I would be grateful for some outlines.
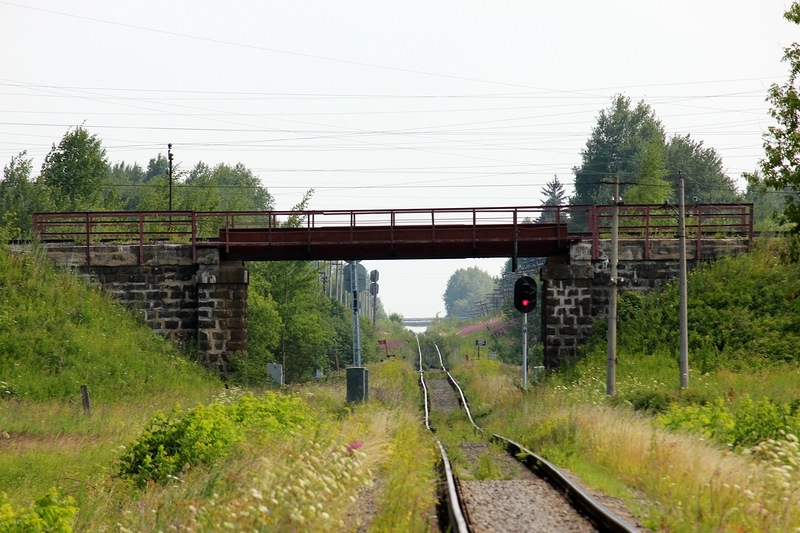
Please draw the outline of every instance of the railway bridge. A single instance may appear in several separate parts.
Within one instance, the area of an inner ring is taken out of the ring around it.
[[[233,354],[247,351],[247,261],[409,259],[437,259],[494,257],[512,258],[513,266],[520,257],[547,257],[541,272],[543,302],[542,325],[546,367],[553,368],[575,357],[577,348],[592,332],[596,318],[605,316],[610,289],[609,248],[611,206],[540,206],[532,207],[314,211],[292,212],[127,212],[35,213],[34,234],[45,246],[47,255],[59,266],[71,269],[125,304],[143,311],[145,321],[156,331],[178,343],[196,342],[206,365],[225,375]],[[653,290],[678,277],[677,215],[670,206],[634,205],[620,208],[619,285],[621,290]],[[749,251],[753,233],[753,208],[751,204],[698,204],[687,208],[687,258],[690,269],[699,262]]]

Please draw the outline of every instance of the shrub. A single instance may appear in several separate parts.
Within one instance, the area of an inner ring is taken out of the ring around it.
[[[669,429],[697,432],[720,443],[729,445],[737,449],[753,446],[768,439],[778,439],[787,432],[796,433],[800,430],[800,416],[793,412],[789,404],[772,402],[768,397],[755,402],[748,396],[743,394],[742,400],[735,404],[720,398],[706,405],[690,405],[682,407],[674,404],[665,412],[658,416],[659,422]]]
[[[119,475],[133,480],[141,488],[149,481],[161,482],[187,468],[203,464],[211,464],[229,453],[231,446],[243,439],[246,431],[260,431],[274,436],[304,425],[311,421],[311,411],[298,399],[267,391],[263,396],[257,398],[250,392],[237,398],[223,397],[217,402],[207,406],[201,404],[191,410],[173,409],[169,414],[157,413],[142,433],[141,437],[124,452],[119,461]]]
[[[72,505],[73,501],[70,497],[61,498],[54,487],[28,508],[15,509],[8,501],[6,493],[0,493],[0,533],[72,533],[72,520],[77,512],[77,508]]]

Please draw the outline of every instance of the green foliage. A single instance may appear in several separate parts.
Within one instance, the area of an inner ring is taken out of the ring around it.
[[[700,202],[709,203],[727,203],[741,201],[734,182],[725,172],[721,157],[715,149],[703,146],[703,142],[694,140],[688,134],[685,136],[675,135],[669,139],[666,145],[664,154],[667,173],[666,179],[675,192],[678,188],[678,174],[679,170],[684,180],[684,192],[687,202],[696,196]],[[677,201],[677,195],[673,198]]]
[[[473,474],[476,480],[509,479],[509,474],[503,470],[502,465],[497,461],[496,456],[490,453],[483,453],[477,460],[473,470]]]
[[[547,418],[520,436],[520,442],[526,447],[533,450],[541,450],[546,457],[554,462],[563,464],[577,452],[577,430],[574,420],[568,415]]]
[[[173,210],[213,211],[266,211],[274,208],[274,199],[256,176],[241,163],[231,166],[221,163],[212,168],[200,161],[189,173],[179,170],[177,163],[173,168]],[[105,196],[115,195],[118,199],[120,209],[148,211],[153,210],[167,210],[169,206],[169,162],[161,153],[151,159],[145,172],[138,164],[127,165],[123,162],[114,165],[110,171],[110,179],[106,186]]]
[[[146,182],[146,176],[145,172],[138,163],[127,164],[123,161],[112,165],[110,171],[110,178],[107,184],[106,195],[115,194],[119,200],[119,210],[137,210],[140,205]]]
[[[612,181],[615,176],[619,177],[621,182],[636,183],[642,151],[653,143],[664,145],[664,129],[651,107],[642,101],[632,108],[630,98],[622,95],[616,95],[609,110],[601,110],[595,127],[582,152],[582,164],[574,169],[575,177],[575,194],[571,199],[571,204],[606,204],[613,195]],[[625,187],[620,191],[624,195]]]
[[[739,450],[750,447],[769,439],[779,439],[788,432],[797,434],[800,430],[800,414],[788,404],[775,402],[766,397],[756,402],[747,395],[743,395],[739,400],[732,401],[719,398],[705,405],[672,406],[658,417],[659,422],[669,429],[690,431],[698,433]]]
[[[53,488],[27,508],[15,509],[9,501],[5,493],[0,493],[0,533],[69,533],[73,532],[72,523],[78,509],[73,504],[72,498],[60,496],[57,490]]]
[[[189,467],[201,464],[209,464],[226,454],[230,445],[239,440],[241,436],[227,412],[227,407],[218,404],[206,407],[201,404],[189,411],[185,412],[177,408],[167,415],[158,413],[145,429],[139,440],[131,445],[120,458],[119,475],[131,479],[141,488],[149,481],[162,482]]]
[[[212,464],[229,453],[233,444],[242,440],[249,431],[260,431],[273,437],[307,425],[312,419],[311,412],[306,405],[296,398],[276,394],[268,391],[258,398],[248,393],[229,403],[218,402],[207,406],[201,404],[187,411],[177,408],[166,414],[159,412],[149,423],[138,440],[130,445],[121,456],[119,462],[119,475],[132,480],[141,488],[149,481],[162,482],[189,467]]]
[[[788,231],[791,226],[786,224],[781,221],[783,211],[785,206],[784,192],[771,190],[762,183],[759,172],[750,174],[744,174],[748,179],[748,185],[744,200],[754,204],[754,230],[763,234]]]
[[[779,259],[784,241],[758,243],[755,251],[745,256],[718,260],[691,273],[688,282],[689,345],[693,366],[702,373],[721,368],[736,370],[760,368],[787,362],[800,362],[795,347],[800,340],[800,267],[782,264]],[[678,342],[678,287],[675,283],[661,292],[642,295],[628,291],[620,296],[619,305],[618,348],[622,354],[640,354],[675,353]]]
[[[0,182],[0,218],[7,234],[2,240],[6,241],[10,238],[19,239],[32,237],[32,213],[42,208],[42,189],[31,179],[32,159],[27,157],[27,153],[23,151],[17,156],[11,158],[11,162],[4,167],[3,178]]]
[[[236,381],[246,385],[262,385],[265,380],[267,364],[276,362],[274,351],[279,345],[282,322],[278,310],[277,304],[269,294],[265,295],[258,291],[250,290],[248,294],[247,310],[248,318],[247,330],[248,342],[248,349],[246,358],[240,355],[233,359],[233,371]]]
[[[670,197],[672,188],[665,179],[667,172],[665,165],[663,141],[654,140],[641,149],[641,159],[638,170],[636,184],[627,190],[624,196],[624,201],[629,204],[660,204]]]
[[[575,174],[575,195],[569,200],[573,204],[607,204],[613,196],[613,180],[617,175],[622,183],[621,194],[627,203],[661,203],[668,198],[676,199],[678,171],[682,171],[685,182],[685,194],[688,198],[697,197],[703,202],[732,202],[738,199],[734,181],[724,173],[721,158],[713,148],[702,147],[704,143],[692,140],[689,135],[683,136],[675,135],[667,141],[662,124],[651,107],[642,100],[632,108],[630,97],[616,95],[609,109],[601,111],[591,136],[582,152],[582,164],[573,170]]]
[[[326,371],[329,367],[328,355],[334,342],[335,333],[329,317],[330,300],[320,290],[317,271],[310,262],[286,262],[249,263],[250,279],[249,294],[257,293],[263,298],[273,300],[280,320],[278,327],[278,341],[276,345],[266,347],[284,367],[286,382],[296,382],[310,379],[318,367]]]
[[[443,298],[448,317],[457,317],[471,316],[474,304],[493,291],[494,281],[488,273],[478,267],[474,266],[463,269],[459,269],[449,278]]]
[[[59,272],[38,253],[16,255],[0,250],[0,354],[0,379],[15,396],[30,400],[65,399],[77,396],[82,384],[87,385],[93,398],[105,403],[113,402],[124,397],[140,397],[175,386],[177,381],[194,383],[190,387],[203,389],[212,385],[214,379],[179,355],[173,346],[139,322],[125,309],[97,291],[89,288],[78,278]]]
[[[96,210],[102,206],[101,197],[103,186],[110,174],[105,150],[101,145],[100,139],[95,135],[91,135],[81,125],[65,134],[57,147],[54,145],[46,157],[41,172],[41,179],[50,192],[49,196],[54,210],[73,211]]]
[[[559,206],[568,204],[568,197],[564,186],[559,180],[557,174],[553,180],[545,184],[542,193],[544,200],[542,203],[543,206]],[[556,219],[556,213],[552,210],[544,210],[537,220],[537,223],[555,223]],[[562,223],[566,220],[560,220]]]
[[[175,187],[176,209],[188,209],[200,211],[265,211],[274,208],[274,199],[261,184],[260,179],[241,163],[231,166],[221,163],[211,169],[200,161],[189,174],[184,182]]]
[[[800,110],[800,91],[798,87],[798,75],[800,75],[800,45],[796,42],[785,48],[783,60],[789,64],[789,78],[784,85],[774,84],[770,87],[767,100],[772,104],[770,114],[778,124],[769,127],[764,139],[765,158],[759,162],[760,175],[756,173],[747,176],[751,184],[763,184],[777,191],[784,192],[785,205],[783,212],[784,220],[793,224],[792,232],[796,235],[800,235],[800,177],[800,168],[797,163],[800,153],[800,124],[797,119],[797,115]],[[794,1],[784,15],[787,20],[795,24],[800,24],[800,2]]]

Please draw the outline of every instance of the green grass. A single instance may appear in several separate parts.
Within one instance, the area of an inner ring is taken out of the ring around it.
[[[585,481],[627,501],[649,527],[658,531],[793,531],[800,522],[800,448],[795,435],[800,432],[800,389],[796,386],[800,371],[800,300],[800,265],[781,262],[784,241],[761,242],[750,255],[706,265],[689,276],[690,380],[688,389],[680,390],[677,354],[677,291],[674,286],[655,294],[622,297],[618,335],[617,396],[606,397],[606,342],[602,331],[583,348],[579,363],[551,375],[525,393],[516,387],[518,367],[464,364],[456,370],[457,377],[467,385],[467,396],[489,429],[511,437],[583,477]]]
[[[318,383],[248,396],[244,390],[225,390],[219,380],[181,354],[128,311],[71,275],[55,271],[37,251],[15,256],[0,249],[0,495],[0,528],[25,526],[27,531],[147,531],[189,527],[200,532],[221,527],[282,531],[335,531],[356,525],[355,503],[364,489],[376,500],[370,531],[427,531],[435,509],[434,444],[420,424],[418,375],[401,356],[375,366],[371,379],[373,400],[365,405],[347,406],[343,377],[334,375]],[[265,420],[261,402],[280,397],[293,406],[285,415],[309,414],[298,427],[285,426],[283,415]],[[79,390],[85,383],[91,398],[91,414],[84,413]],[[403,332],[397,354],[412,353],[408,332]],[[38,511],[60,519],[58,526],[39,521]]]
[[[174,347],[165,340],[155,335],[124,308],[97,291],[88,289],[82,280],[57,271],[35,252],[21,255],[11,255],[0,251],[0,354],[0,393],[5,399],[74,401],[79,398],[81,385],[87,385],[90,397],[100,404],[111,404],[173,390],[180,396],[195,389],[206,390],[219,385],[218,380],[177,353]]]
[[[222,389],[222,384],[205,370],[178,354],[170,344],[156,335],[123,308],[71,275],[58,272],[36,251],[13,256],[0,248],[0,420],[0,492],[8,493],[11,505],[27,506],[54,487],[73,497],[79,507],[105,483],[116,458],[115,449],[136,436],[153,412],[179,404],[192,405]],[[90,399],[91,415],[84,414],[80,391],[80,385],[87,385]]]
[[[0,499],[0,517],[10,512],[17,520],[35,520],[36,499],[68,519],[75,531],[217,530],[227,522],[235,529],[332,531],[357,528],[359,498],[373,497],[375,511],[367,531],[427,531],[435,502],[435,445],[421,425],[418,373],[412,369],[417,344],[405,335],[398,357],[370,367],[370,402],[347,406],[341,375],[282,392],[314,413],[312,422],[291,432],[246,431],[224,445],[224,453],[173,472],[164,480],[140,485],[119,476],[119,459],[144,433],[157,411],[177,413],[221,401],[222,383],[181,355],[122,308],[69,275],[56,272],[35,253],[16,258],[0,250],[0,489],[9,499]],[[605,396],[605,341],[601,333],[584,348],[582,361],[521,392],[519,366],[465,356],[475,345],[444,329],[438,333],[445,356],[464,387],[478,425],[515,439],[583,477],[585,481],[627,501],[651,529],[659,531],[789,531],[799,523],[800,474],[786,465],[800,464],[800,446],[791,431],[799,418],[800,337],[800,267],[779,262],[782,242],[760,244],[750,256],[705,266],[690,276],[690,388],[680,390],[676,349],[676,290],[621,300],[616,398]],[[455,429],[445,444],[452,451],[458,442],[480,440],[459,412],[435,421]],[[475,476],[496,477],[498,468],[491,456],[477,460]],[[89,386],[93,414],[84,414],[79,393],[81,383]],[[306,453],[309,444],[331,463],[323,466]],[[292,492],[302,478],[310,495]],[[336,479],[337,496],[318,497],[332,487]],[[324,506],[309,510],[307,496]],[[210,435],[200,426],[189,435]]]

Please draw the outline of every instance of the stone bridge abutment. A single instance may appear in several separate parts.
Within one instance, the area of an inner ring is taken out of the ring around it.
[[[568,255],[548,257],[540,272],[543,292],[542,328],[545,367],[552,369],[575,360],[579,348],[594,332],[597,320],[607,320],[611,288],[610,267],[610,240],[600,240],[598,253],[593,253],[591,242],[577,242],[572,244]],[[670,282],[679,280],[680,269],[679,258],[679,239],[623,239],[618,243],[618,290],[620,294],[632,290],[644,292],[663,289]],[[686,243],[687,270],[691,271],[701,263],[744,253],[749,250],[749,237],[738,238],[704,239],[699,243],[695,241]]]
[[[46,245],[47,254],[59,267],[72,270],[128,307],[142,313],[143,320],[155,331],[183,347],[196,345],[203,364],[225,376],[236,353],[247,354],[247,291],[249,276],[241,260],[223,260],[217,247],[193,248],[189,245],[162,243],[143,245],[94,244],[87,253],[87,247],[62,244]],[[606,320],[611,286],[609,264],[610,240],[599,240],[599,250],[593,253],[591,242],[580,241],[572,243],[568,254],[550,256],[541,270],[543,300],[542,321],[545,367],[553,369],[576,359],[580,346],[593,334],[597,320]],[[678,239],[626,239],[619,241],[618,286],[620,292],[657,290],[680,277]],[[687,245],[687,266],[690,271],[702,262],[743,253],[749,249],[749,238],[703,239],[701,246],[695,241]]]
[[[93,245],[88,256],[85,246],[47,245],[47,256],[60,267],[71,270],[113,297],[117,301],[140,313],[145,323],[152,329],[185,349],[195,345],[204,364],[224,376],[229,372],[232,357],[238,352],[247,355],[247,290],[249,276],[241,261],[221,261],[218,248],[199,248],[194,259],[191,246],[162,243],[142,246],[134,245]]]

